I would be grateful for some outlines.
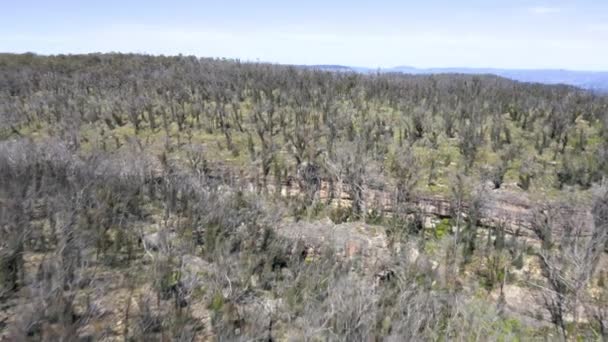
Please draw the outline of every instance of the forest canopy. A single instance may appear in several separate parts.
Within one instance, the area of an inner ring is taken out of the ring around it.
[[[0,337],[51,340],[77,336],[98,339],[226,339],[365,340],[378,335],[398,339],[521,339],[557,336],[564,338],[608,336],[608,290],[605,278],[608,231],[608,97],[572,87],[522,83],[491,75],[414,75],[323,71],[315,68],[194,57],[105,54],[41,56],[33,54],[0,54],[0,259]],[[515,309],[524,298],[532,298],[534,313]]]

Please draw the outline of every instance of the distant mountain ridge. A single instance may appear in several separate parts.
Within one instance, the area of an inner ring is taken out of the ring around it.
[[[391,68],[381,69],[377,69],[361,67],[354,67],[338,65],[314,65],[309,67],[327,71],[370,73],[374,72],[389,73],[398,73],[419,75],[452,73],[461,74],[491,74],[522,82],[552,84],[565,84],[589,90],[608,93],[608,72],[598,71],[577,71],[558,69],[510,69],[488,68],[418,68],[407,66],[399,66]]]

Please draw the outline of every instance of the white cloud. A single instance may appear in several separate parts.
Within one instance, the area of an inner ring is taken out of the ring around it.
[[[544,14],[551,14],[558,13],[562,11],[562,9],[557,7],[540,6],[536,6],[528,9],[529,12],[535,14],[543,15]]]

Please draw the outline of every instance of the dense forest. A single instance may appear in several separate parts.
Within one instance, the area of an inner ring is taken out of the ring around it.
[[[521,83],[490,75],[441,75],[363,74],[230,60],[115,54],[55,56],[0,54],[0,338],[4,340],[184,340],[308,340],[351,341],[388,340],[608,340],[608,97],[572,87]]]

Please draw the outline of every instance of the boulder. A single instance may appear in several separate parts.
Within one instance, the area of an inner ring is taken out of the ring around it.
[[[162,250],[166,249],[172,245],[177,236],[174,232],[159,231],[159,232],[149,234],[145,235],[142,239],[143,246],[146,251],[155,251]]]
[[[376,270],[391,263],[391,257],[388,245],[386,233],[384,227],[359,222],[345,223],[337,225],[326,221],[318,221],[316,222],[294,222],[281,225],[277,230],[278,235],[293,241],[300,241],[305,249],[304,254],[310,261],[314,261],[314,251],[325,247],[329,247],[336,251],[338,256],[345,260],[358,259],[362,261],[365,269]]]
[[[193,255],[185,255],[181,257],[180,278],[180,283],[185,289],[190,291],[200,286],[201,283],[215,271],[214,266],[201,258]]]

